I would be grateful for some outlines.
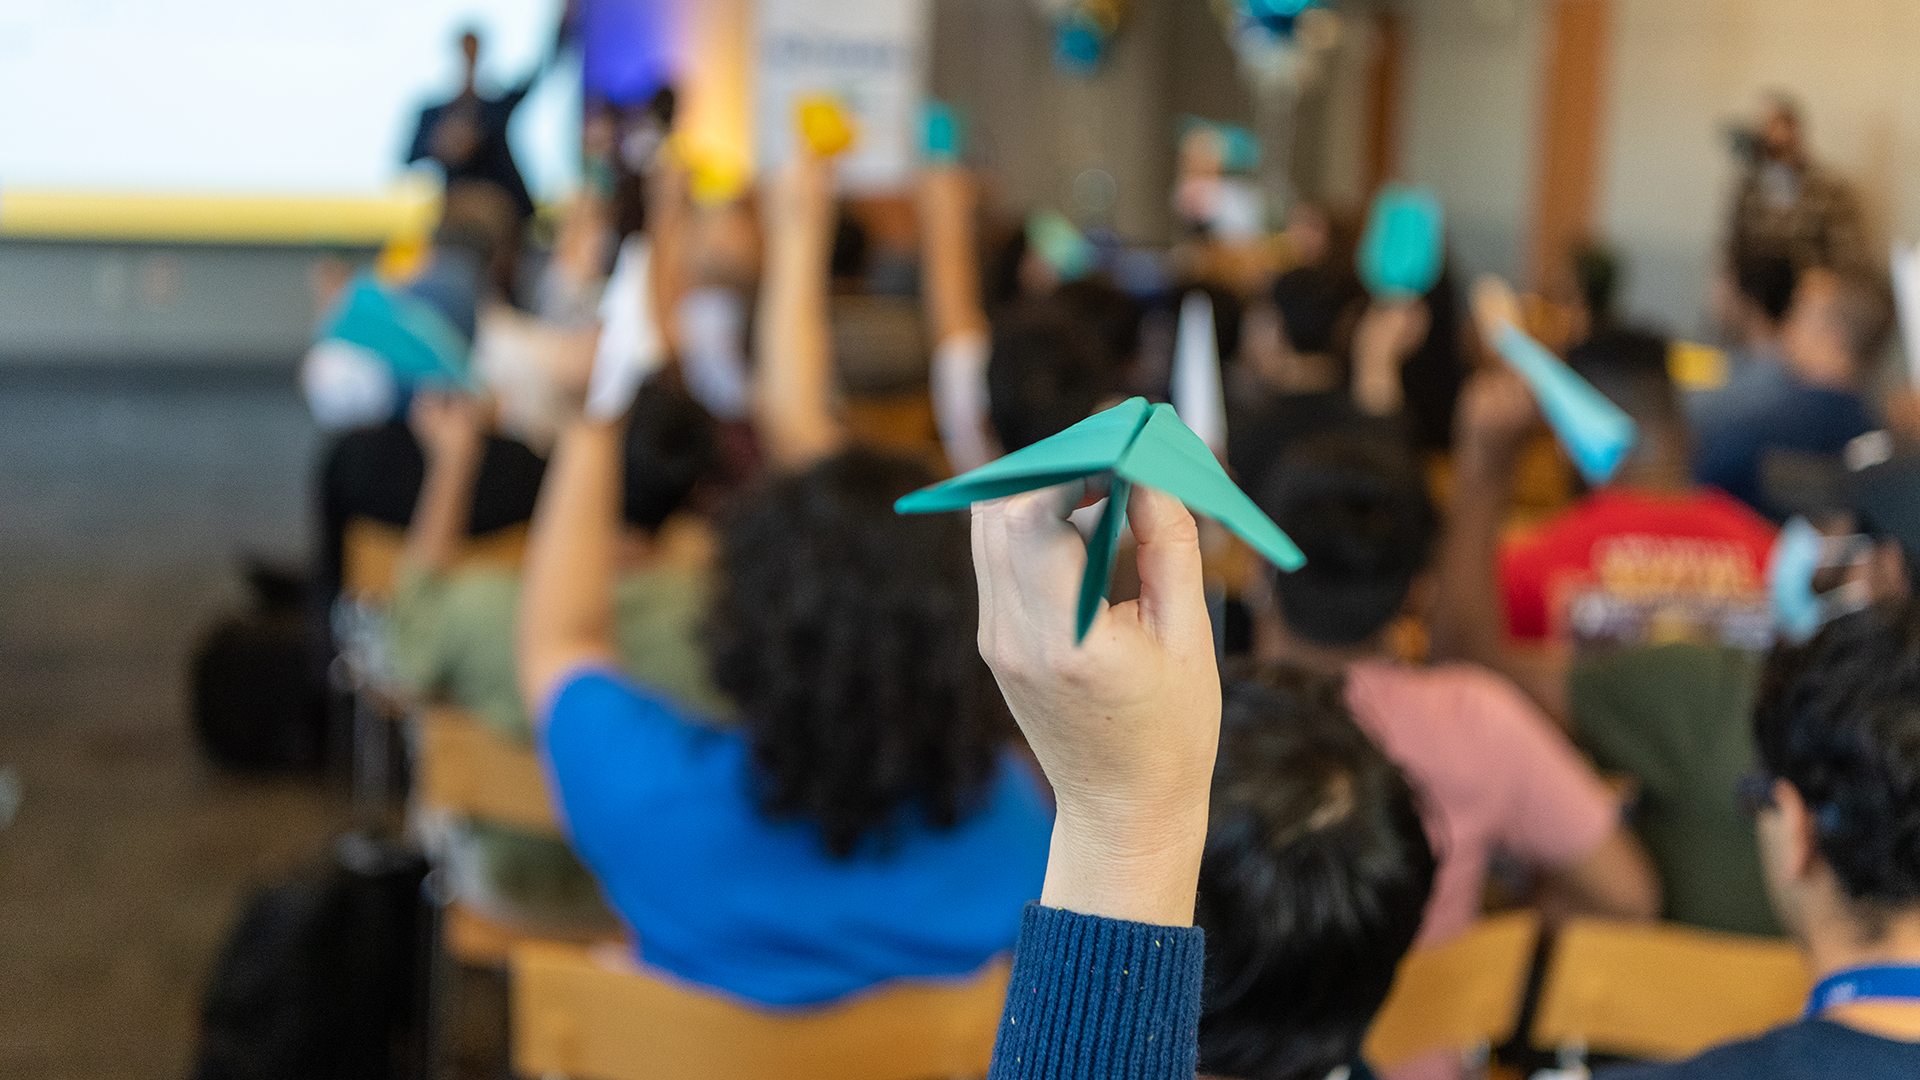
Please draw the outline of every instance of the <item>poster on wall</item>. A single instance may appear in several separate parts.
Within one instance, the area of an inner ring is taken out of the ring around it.
[[[771,170],[786,160],[795,145],[795,102],[825,93],[835,99],[849,112],[858,134],[840,163],[841,184],[848,191],[873,192],[900,189],[909,183],[916,160],[915,122],[925,91],[929,0],[759,0],[756,42],[756,154],[761,170]]]

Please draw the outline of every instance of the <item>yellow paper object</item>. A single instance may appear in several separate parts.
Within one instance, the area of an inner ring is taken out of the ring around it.
[[[855,122],[837,99],[827,94],[810,94],[798,98],[795,103],[796,117],[800,134],[816,155],[830,158],[848,149],[856,141],[857,133]]]
[[[1730,372],[1729,358],[1724,351],[1707,345],[1686,341],[1676,340],[1669,346],[1668,369],[1673,382],[1684,391],[1696,391],[1717,389],[1727,384]]]

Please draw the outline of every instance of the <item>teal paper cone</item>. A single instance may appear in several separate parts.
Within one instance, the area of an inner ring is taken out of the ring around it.
[[[1597,486],[1608,483],[1638,438],[1637,427],[1628,415],[1533,338],[1509,325],[1493,344],[1502,357],[1526,381],[1545,418],[1587,484]]]

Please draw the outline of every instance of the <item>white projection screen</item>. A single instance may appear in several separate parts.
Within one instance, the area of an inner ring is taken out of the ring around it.
[[[85,207],[94,206],[99,220],[138,229],[142,208],[183,221],[220,221],[223,200],[251,215],[262,239],[274,239],[273,222],[286,217],[297,235],[299,214],[386,207],[423,187],[402,164],[421,106],[449,97],[458,87],[457,35],[470,26],[484,38],[479,80],[484,91],[518,83],[551,50],[561,0],[5,0],[0,3],[0,212],[0,234],[32,233],[35,222],[85,220]],[[510,131],[517,158],[536,199],[552,200],[576,182],[580,86],[578,57],[564,55],[523,104]]]

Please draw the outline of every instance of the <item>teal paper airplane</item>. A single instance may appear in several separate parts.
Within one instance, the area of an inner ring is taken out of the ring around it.
[[[894,506],[899,513],[924,513],[966,509],[972,504],[1101,474],[1110,474],[1110,499],[1088,544],[1088,564],[1080,589],[1075,641],[1083,640],[1105,596],[1132,485],[1143,484],[1179,497],[1190,509],[1214,518],[1282,570],[1296,570],[1306,560],[1294,543],[1230,480],[1211,451],[1166,404],[1152,405],[1137,396],[1054,435],[963,475],[901,497]]]

